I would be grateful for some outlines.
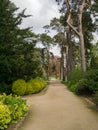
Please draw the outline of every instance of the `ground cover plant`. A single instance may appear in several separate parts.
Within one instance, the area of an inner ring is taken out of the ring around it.
[[[8,127],[8,126],[14,124],[12,123],[17,123],[17,121],[18,121],[27,113],[28,109],[28,104],[27,106],[26,101],[17,96],[8,95],[10,96],[8,96],[5,94],[1,95],[0,96],[0,130],[3,130]]]

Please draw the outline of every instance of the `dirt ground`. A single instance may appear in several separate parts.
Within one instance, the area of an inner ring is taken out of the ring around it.
[[[26,100],[30,107],[30,108],[29,112],[27,116],[20,126],[14,130],[98,130],[98,112],[93,109],[92,105],[88,103],[83,99],[82,98],[75,95],[71,92],[62,84],[58,81],[54,80],[52,80],[49,85],[47,91],[42,92],[39,94],[25,97]]]

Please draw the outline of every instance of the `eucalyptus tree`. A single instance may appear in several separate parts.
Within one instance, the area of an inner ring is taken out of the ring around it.
[[[67,55],[68,57],[67,52],[68,54],[67,50],[68,46],[67,48],[66,41],[65,34],[61,32],[57,33],[54,37],[54,41],[55,43],[59,43],[59,46],[61,50],[61,59],[60,72],[60,77],[63,81],[67,81]]]
[[[86,66],[85,51],[84,39],[83,30],[82,22],[83,18],[83,12],[87,5],[90,4],[91,1],[90,0],[56,0],[59,4],[61,1],[63,2],[62,4],[64,8],[62,9],[65,10],[68,14],[67,21],[66,21],[68,25],[69,28],[74,31],[79,38],[80,43],[80,47],[81,63],[81,67],[84,72],[86,71]],[[73,16],[72,18],[74,12],[77,13],[77,17],[75,21],[76,21],[77,25],[78,26],[74,26],[74,21]]]
[[[65,64],[63,66],[62,62],[63,64],[65,60],[66,62],[66,66],[65,68],[67,69],[61,69],[64,70],[60,72],[63,72],[63,77],[64,77],[66,78],[62,80],[67,80],[67,77],[68,73],[72,71],[73,69],[73,47],[71,35],[68,31],[67,24],[65,20],[66,19],[66,15],[62,15],[62,16],[59,17],[61,18],[53,18],[50,23],[50,27],[55,30],[56,30],[58,34],[57,34],[56,38],[58,39],[58,42],[57,42],[61,50],[61,68],[64,68]],[[66,77],[65,75],[66,73]]]
[[[50,54],[51,56],[50,49],[53,41],[51,37],[52,36],[47,35],[49,34],[43,33],[41,34],[40,35],[40,41],[43,45],[44,46],[42,50],[42,57],[43,65],[45,72],[47,76],[47,79],[49,79],[50,63]]]

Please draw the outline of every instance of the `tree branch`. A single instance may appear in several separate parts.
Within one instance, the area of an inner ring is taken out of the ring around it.
[[[79,36],[80,34],[71,23],[70,20],[71,22],[71,14],[72,8],[69,13],[69,15],[67,21],[68,26]]]

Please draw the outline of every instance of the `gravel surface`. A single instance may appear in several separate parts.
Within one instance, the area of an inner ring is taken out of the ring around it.
[[[56,80],[52,80],[54,81],[51,81],[49,86],[48,87],[47,91],[42,92],[39,94],[23,97],[28,101],[26,102],[30,105],[30,109],[28,114],[24,121],[21,124],[21,125],[14,129],[17,130],[98,130],[98,112],[92,109],[92,104],[88,103],[83,99],[82,98],[75,95],[71,92],[62,84],[58,81]]]

